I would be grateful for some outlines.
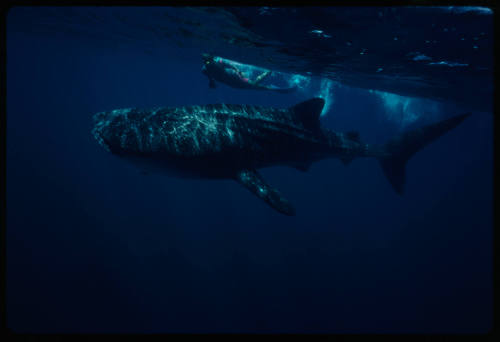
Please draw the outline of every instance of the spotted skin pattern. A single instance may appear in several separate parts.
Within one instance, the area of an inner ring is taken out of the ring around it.
[[[187,160],[219,155],[232,157],[236,167],[241,165],[257,168],[280,163],[293,166],[333,154],[349,156],[353,154],[359,155],[366,149],[366,145],[350,140],[342,133],[336,133],[323,129],[315,133],[304,126],[300,119],[293,115],[289,109],[279,109],[253,106],[220,104],[214,105],[145,109],[122,109],[95,114],[95,126],[93,133],[98,142],[111,152],[122,155],[152,155],[176,157]]]

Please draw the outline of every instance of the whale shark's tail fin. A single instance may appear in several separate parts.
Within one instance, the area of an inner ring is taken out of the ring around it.
[[[394,189],[398,194],[402,195],[404,191],[405,175],[405,166],[407,161],[417,152],[441,136],[461,123],[467,117],[472,113],[465,113],[440,122],[415,129],[404,133],[392,139],[383,146],[382,156],[377,157],[381,165],[383,171]]]

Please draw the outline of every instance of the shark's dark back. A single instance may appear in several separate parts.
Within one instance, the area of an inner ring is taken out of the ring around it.
[[[287,153],[293,153],[300,146],[318,143],[321,139],[317,129],[319,124],[312,127],[308,121],[295,114],[294,110],[246,105],[222,104],[211,104],[200,106],[191,106],[166,109],[160,113],[160,119],[171,123],[170,131],[177,130],[177,136],[187,140],[191,146],[199,146],[199,151],[184,151],[184,153],[202,153],[239,151],[238,153],[246,153],[247,159],[256,157],[266,159],[265,154],[273,155]]]
[[[319,129],[318,113],[306,113],[310,110],[317,110],[316,102],[312,101],[309,106],[304,104],[284,109],[246,105],[216,104],[210,105],[156,108],[148,110],[136,108],[96,114],[96,139],[106,142],[108,149],[115,153],[128,154],[167,154],[187,158],[221,155],[255,160],[264,164],[269,161],[293,159],[296,155],[309,150],[311,146],[322,142],[323,138]]]

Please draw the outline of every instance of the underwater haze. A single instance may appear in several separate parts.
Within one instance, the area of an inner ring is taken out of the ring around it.
[[[299,8],[239,7],[12,7],[7,14],[6,243],[7,327],[17,333],[486,333],[492,328],[493,104],[493,11],[484,7],[303,7]],[[146,108],[211,104],[241,104],[286,108],[315,97],[322,97],[326,103],[320,118],[322,126],[337,132],[358,131],[362,142],[381,145],[400,133],[468,112],[473,113],[464,122],[417,153],[407,164],[405,192],[401,197],[392,188],[375,158],[360,158],[345,166],[338,158],[318,161],[306,173],[283,165],[260,169],[262,176],[294,204],[296,216],[281,215],[233,180],[186,179],[147,171],[118,159],[101,147],[91,133],[94,113],[124,108]],[[267,82],[277,87],[296,87],[291,93],[237,89],[221,83],[210,89],[208,78],[201,72],[203,52],[240,63],[242,70],[274,70]]]

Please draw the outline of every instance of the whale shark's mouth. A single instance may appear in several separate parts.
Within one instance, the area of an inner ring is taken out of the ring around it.
[[[92,134],[97,141],[106,151],[111,152],[111,149],[109,143],[103,137],[99,128],[95,127],[92,130]]]
[[[100,145],[104,147],[108,152],[115,154],[119,153],[120,149],[115,142],[113,131],[114,123],[119,116],[127,115],[131,111],[130,107],[125,109],[118,109],[110,111],[97,113],[93,116],[93,120],[94,126],[91,132],[94,137]]]
[[[105,137],[104,130],[107,126],[109,121],[107,119],[108,116],[106,112],[102,112],[95,114],[93,118],[94,126],[91,132],[91,133],[100,145],[105,148],[108,152],[111,152],[110,144],[106,141]]]

